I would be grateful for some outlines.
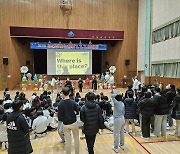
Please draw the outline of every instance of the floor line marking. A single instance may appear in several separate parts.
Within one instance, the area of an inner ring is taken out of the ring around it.
[[[133,135],[129,134],[141,147],[149,154],[151,154],[150,150],[149,152],[148,149],[145,148]]]
[[[154,143],[167,142],[176,141],[180,141],[180,140],[168,140],[164,141],[160,141],[150,142],[152,141],[146,142],[141,142],[141,144],[149,144],[147,143],[151,144],[149,143]]]

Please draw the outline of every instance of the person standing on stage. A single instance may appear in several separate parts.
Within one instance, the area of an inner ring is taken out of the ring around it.
[[[70,93],[70,89],[68,87],[64,87],[62,90],[61,95],[63,100],[59,103],[58,110],[58,117],[59,121],[62,121],[64,126],[64,130],[66,151],[67,154],[71,154],[71,131],[72,131],[74,139],[75,149],[75,154],[79,154],[79,129],[78,127],[76,115],[80,114],[79,113],[79,110],[77,105],[75,101],[69,98]]]
[[[52,77],[51,84],[51,93],[53,93],[54,89],[54,88],[56,81],[55,77]]]
[[[111,92],[112,94],[113,92],[114,81],[114,77],[112,73],[111,72],[109,81]]]
[[[93,78],[92,81],[92,87],[93,91],[96,91],[97,89],[97,81],[95,76],[91,77]]]
[[[56,81],[57,89],[57,93],[60,93],[61,85],[61,81],[59,76]]]
[[[90,81],[88,77],[87,77],[85,81],[85,85],[86,91],[87,93],[89,91]]]
[[[83,82],[84,81],[80,78],[79,77],[78,84],[79,92],[82,92]]]

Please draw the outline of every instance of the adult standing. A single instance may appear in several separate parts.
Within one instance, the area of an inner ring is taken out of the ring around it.
[[[112,73],[111,72],[109,81],[111,92],[112,94],[113,92],[114,81],[114,77]]]
[[[85,97],[86,98],[86,102],[83,106],[80,113],[80,118],[83,123],[84,121],[83,132],[85,134],[86,140],[87,145],[89,154],[94,154],[94,144],[96,136],[96,134],[100,131],[98,130],[104,128],[102,113],[100,108],[94,100],[95,98],[95,94],[91,92],[88,92]]]
[[[119,145],[121,149],[124,150],[124,133],[125,117],[124,119],[125,111],[125,107],[123,102],[122,101],[122,96],[123,95],[119,94],[112,93],[111,95],[113,103],[114,103],[114,109],[113,113],[114,121],[114,132],[113,130],[114,136],[114,146],[112,148],[117,154],[118,152],[118,147]],[[119,142],[119,137],[120,139],[120,145]]]
[[[135,78],[132,78],[133,84],[133,88],[135,93],[136,99],[137,97],[137,93],[139,86],[139,82],[137,78],[137,76],[133,77]]]
[[[52,77],[51,84],[51,91],[53,94],[54,88],[56,81],[55,77]]]
[[[92,81],[92,87],[93,91],[96,91],[97,89],[97,80],[95,76],[93,76]]]
[[[86,92],[88,92],[89,91],[90,81],[88,77],[87,77],[85,81]]]
[[[80,78],[79,77],[78,84],[79,92],[82,92],[83,82],[84,81]]]
[[[57,89],[57,93],[60,93],[61,87],[61,81],[59,76],[56,81]]]
[[[69,98],[70,90],[68,87],[64,87],[62,90],[61,95],[63,100],[61,100],[61,101],[58,108],[58,119],[63,122],[64,128],[65,140],[66,144],[65,145],[67,154],[71,154],[71,131],[72,131],[74,139],[75,147],[75,154],[79,154],[79,130],[77,122],[76,115],[78,115],[79,111],[77,105],[75,101]]]
[[[10,154],[22,153],[23,154],[29,154],[33,152],[33,151],[30,140],[29,133],[29,126],[25,119],[22,112],[21,112],[23,109],[23,101],[21,100],[17,100],[19,101],[14,101],[12,104],[13,112],[8,115],[7,118],[7,125],[8,141],[9,145],[8,152]]]

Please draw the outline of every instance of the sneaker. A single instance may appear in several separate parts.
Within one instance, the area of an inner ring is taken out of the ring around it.
[[[177,133],[169,133],[169,135],[174,136],[178,136]]]
[[[6,149],[5,144],[5,142],[2,142],[2,151],[4,151]]]
[[[149,136],[154,137],[158,137],[153,133]]]
[[[85,139],[85,136],[81,136],[80,139]]]
[[[119,153],[118,149],[114,148],[114,147],[113,145],[112,150],[114,150],[114,152]]]
[[[6,149],[8,149],[8,142],[4,143],[6,144]]]
[[[170,128],[170,130],[174,130],[175,129],[172,125]]]
[[[135,132],[132,133],[135,137],[136,133]]]
[[[119,145],[119,147],[123,150],[126,148],[122,145]]]
[[[60,143],[65,143],[65,140],[61,140]]]
[[[149,139],[149,137],[145,137],[141,136],[141,138],[145,139]]]

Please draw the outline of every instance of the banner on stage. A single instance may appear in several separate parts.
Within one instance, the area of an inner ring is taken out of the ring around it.
[[[80,44],[76,43],[57,43],[41,42],[30,42],[30,48],[33,49],[54,49],[69,50],[107,50],[107,44],[88,44],[78,43]]]

